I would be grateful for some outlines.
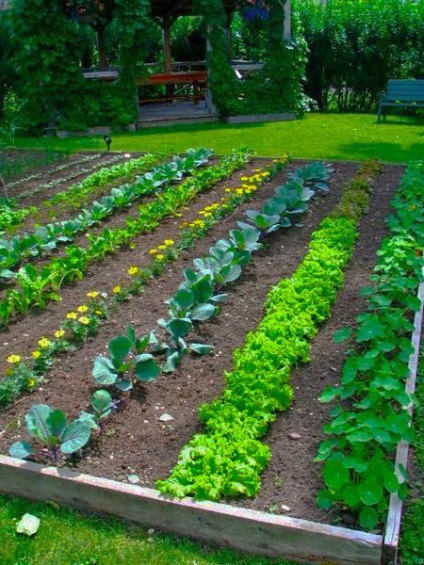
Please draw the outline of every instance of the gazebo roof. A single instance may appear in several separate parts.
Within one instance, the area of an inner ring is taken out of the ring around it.
[[[151,0],[152,15],[155,17],[164,17],[168,15],[173,16],[192,15],[192,0]],[[237,0],[223,0],[224,6],[227,12],[228,13],[234,11],[238,3]]]

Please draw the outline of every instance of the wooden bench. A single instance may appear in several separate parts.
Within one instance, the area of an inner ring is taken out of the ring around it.
[[[388,82],[387,90],[380,98],[377,115],[377,123],[380,123],[381,113],[385,119],[385,113],[384,108],[389,106],[400,107],[413,107],[415,108],[424,107],[424,79],[390,79]]]
[[[147,78],[137,79],[137,84],[140,86],[165,85],[190,85],[194,92],[188,97],[194,101],[194,105],[198,105],[201,96],[201,92],[206,87],[207,81],[207,70],[197,70],[195,71],[186,71],[166,73],[156,73],[149,76]],[[175,100],[181,97],[171,95],[164,98],[167,100]],[[142,100],[140,102],[150,102],[153,100]]]

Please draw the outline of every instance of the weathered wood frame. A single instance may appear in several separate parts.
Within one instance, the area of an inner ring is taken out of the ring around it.
[[[38,500],[53,500],[63,505],[87,512],[117,516],[129,521],[194,538],[209,541],[228,546],[240,551],[307,562],[315,561],[343,565],[363,565],[396,564],[401,520],[402,502],[395,494],[391,498],[386,530],[384,536],[292,518],[255,511],[212,502],[196,502],[190,499],[178,500],[162,496],[158,491],[83,474],[66,469],[45,466],[0,455],[0,493]],[[416,313],[412,341],[414,349],[409,361],[409,377],[405,386],[408,392],[414,392],[417,374],[424,300],[424,283],[421,283],[418,295],[421,301],[421,310]],[[397,447],[396,466],[398,473],[400,463],[406,467],[408,451],[407,442],[401,442]],[[412,415],[412,404],[408,409]]]

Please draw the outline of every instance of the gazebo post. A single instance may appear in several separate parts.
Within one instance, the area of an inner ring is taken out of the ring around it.
[[[164,72],[172,72],[171,49],[171,28],[173,21],[171,17],[170,13],[166,13],[162,20],[163,43],[164,57]]]

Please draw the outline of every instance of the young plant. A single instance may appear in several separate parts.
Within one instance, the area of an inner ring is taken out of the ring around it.
[[[138,381],[145,382],[150,382],[156,380],[160,372],[160,368],[154,360],[152,355],[145,352],[149,344],[150,338],[149,334],[145,335],[140,338],[136,337],[134,328],[130,325],[127,325],[127,336],[118,336],[112,339],[108,346],[110,358],[100,355],[96,357],[92,373],[96,381],[103,386],[115,386],[121,391],[128,391],[132,389],[134,384],[133,379],[133,375]]]
[[[68,423],[65,415],[63,411],[53,409],[47,405],[39,404],[31,407],[25,418],[27,430],[30,436],[42,443],[44,447],[41,453],[46,449],[57,463],[60,452],[66,455],[73,454],[86,445],[90,438],[91,434],[91,429],[86,421],[79,419],[75,420]],[[26,441],[18,441],[11,445],[9,452],[11,456],[21,459],[26,459],[36,453],[30,443]]]
[[[105,419],[106,419],[118,408],[120,401],[118,400],[114,401],[110,393],[105,390],[98,390],[92,395],[91,406],[93,409],[93,413],[81,411],[79,419],[87,422],[91,429],[94,429],[98,431],[102,431]]]

